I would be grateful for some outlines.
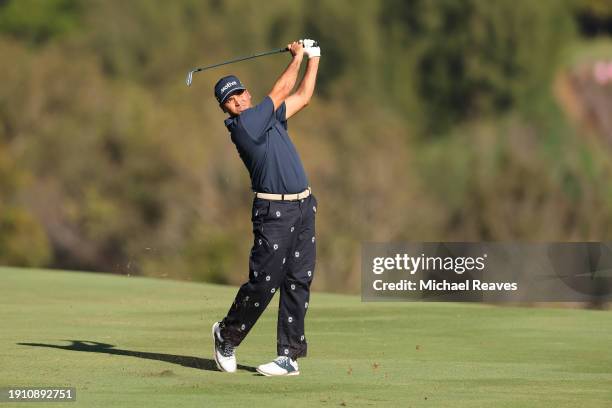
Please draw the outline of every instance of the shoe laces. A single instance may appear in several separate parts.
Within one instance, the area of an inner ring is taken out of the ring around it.
[[[279,356],[273,361],[275,362],[280,366],[285,368],[290,367],[294,368],[293,367],[291,358],[287,356]]]
[[[226,341],[222,342],[222,343],[220,348],[222,353],[225,357],[229,357],[233,355],[235,350],[235,348],[233,345]]]
[[[289,359],[289,357],[285,356],[278,356],[274,361],[276,362],[283,363],[287,362]]]

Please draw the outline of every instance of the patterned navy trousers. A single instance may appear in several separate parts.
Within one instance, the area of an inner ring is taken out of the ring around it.
[[[277,331],[277,355],[286,355],[294,359],[307,356],[307,342],[305,337],[304,320],[309,304],[310,286],[314,275],[316,255],[315,230],[315,216],[317,209],[317,202],[313,194],[304,199],[293,201],[277,201],[254,198],[252,218],[254,241],[249,260],[249,280],[241,286],[227,315],[221,323],[221,336],[235,346],[239,345],[252,328],[273,297],[276,291],[280,291]]]

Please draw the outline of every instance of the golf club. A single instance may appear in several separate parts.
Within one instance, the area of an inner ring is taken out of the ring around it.
[[[187,86],[191,86],[192,81],[194,73],[225,65],[233,63],[251,59],[263,56],[281,53],[289,51],[289,49],[285,47],[286,48],[281,48],[264,52],[259,53],[244,57],[237,58],[232,60],[220,63],[202,67],[195,68],[189,71],[186,78],[186,82]],[[314,42],[314,47],[318,46],[318,42]]]

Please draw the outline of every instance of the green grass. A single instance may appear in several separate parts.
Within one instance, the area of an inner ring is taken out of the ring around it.
[[[264,378],[243,367],[236,375],[217,372],[211,359],[210,325],[224,315],[235,294],[235,287],[86,273],[0,268],[0,386],[76,386],[78,402],[51,405],[71,407],[299,407],[303,406],[468,407],[598,407],[612,406],[612,313],[599,311],[498,307],[482,305],[442,303],[361,303],[359,297],[313,293],[307,323],[310,357],[300,360],[300,377]],[[251,368],[275,356],[276,301],[274,301],[238,351],[239,364]],[[78,343],[74,341],[105,343],[113,346]],[[43,406],[19,403],[14,407]]]

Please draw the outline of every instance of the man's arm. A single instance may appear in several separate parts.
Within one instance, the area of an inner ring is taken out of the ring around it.
[[[296,92],[287,98],[285,102],[286,104],[286,119],[288,119],[303,108],[309,103],[314,91],[315,87],[320,57],[315,57],[308,60],[307,68],[304,76]]]
[[[271,98],[274,105],[274,110],[278,109],[281,104],[287,99],[295,85],[303,57],[304,50],[302,45],[297,42],[292,42],[294,43],[287,45],[293,57],[291,62],[276,82],[269,94],[270,99]]]

